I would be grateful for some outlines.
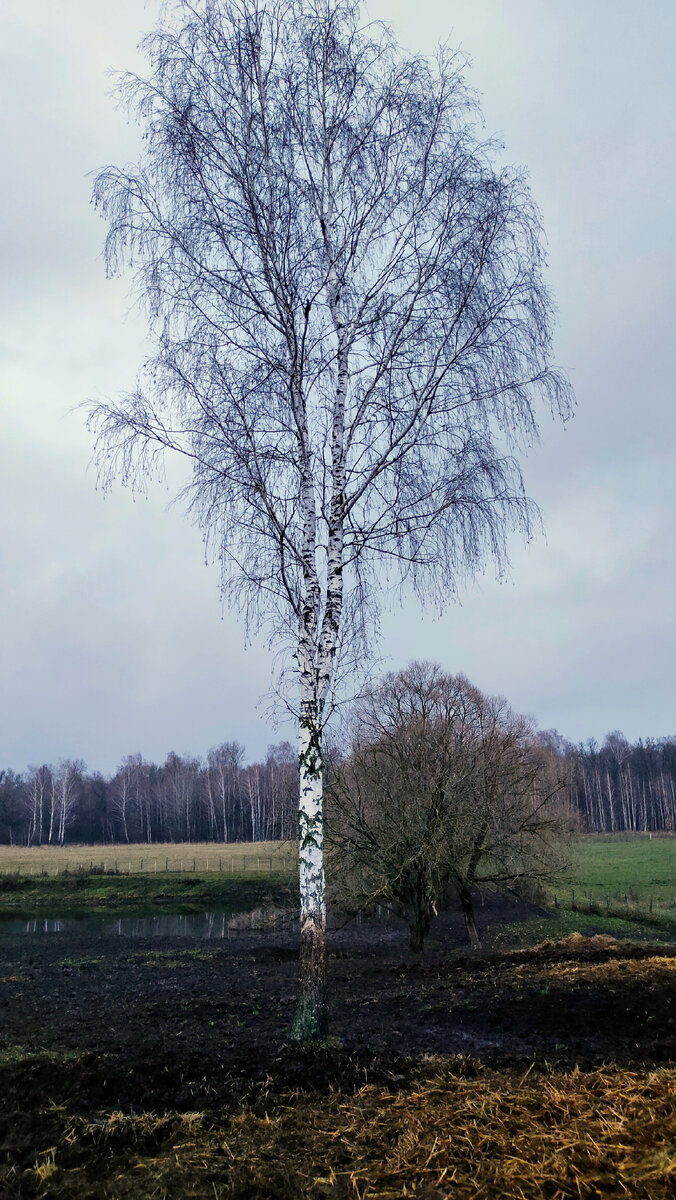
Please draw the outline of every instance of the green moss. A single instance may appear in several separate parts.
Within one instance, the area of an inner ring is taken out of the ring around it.
[[[55,1062],[63,1062],[65,1067],[66,1063],[71,1064],[82,1057],[82,1052],[78,1050],[68,1050],[61,1048],[52,1050],[44,1047],[37,1048],[33,1045],[28,1045],[21,1043],[9,1043],[0,1046],[0,1066],[10,1066],[23,1063],[48,1061]]]

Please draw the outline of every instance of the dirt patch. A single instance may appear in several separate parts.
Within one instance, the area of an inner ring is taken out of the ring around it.
[[[676,1050],[676,947],[628,945],[607,937],[550,939],[532,950],[470,955],[459,946],[460,930],[451,914],[437,931],[435,945],[422,961],[407,952],[405,929],[349,926],[328,939],[332,1043],[304,1052],[285,1043],[295,1004],[297,969],[294,929],[219,943],[169,939],[129,939],[89,933],[8,938],[0,947],[0,1050],[3,1103],[0,1118],[0,1192],[6,1196],[138,1197],[229,1196],[400,1196],[416,1182],[416,1195],[466,1197],[668,1196],[676,1176],[674,1094]]]

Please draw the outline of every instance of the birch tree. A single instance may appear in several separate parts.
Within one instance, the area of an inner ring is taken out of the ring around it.
[[[101,477],[139,486],[153,476],[166,452],[182,454],[193,467],[182,497],[221,567],[223,594],[294,663],[295,688],[286,694],[299,724],[299,844],[301,911],[301,993],[293,1031],[299,1039],[318,1037],[326,1029],[322,766],[322,735],[348,651],[363,657],[374,635],[379,597],[385,585],[407,580],[420,597],[441,605],[453,596],[459,577],[492,557],[503,567],[507,532],[514,526],[529,535],[534,517],[514,454],[536,437],[536,407],[541,401],[564,416],[571,402],[567,382],[551,365],[551,302],[543,283],[540,221],[522,172],[501,166],[498,147],[482,139],[477,106],[464,83],[462,60],[444,48],[432,60],[402,52],[386,25],[360,26],[359,5],[348,0],[176,0],[143,45],[150,65],[147,77],[123,76],[120,91],[144,130],[143,161],[129,169],[107,168],[97,175],[93,199],[109,223],[106,258],[111,273],[130,263],[157,345],[131,394],[93,409]]]

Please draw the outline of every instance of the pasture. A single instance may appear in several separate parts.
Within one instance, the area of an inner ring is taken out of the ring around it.
[[[676,905],[676,836],[636,834],[632,835],[589,835],[576,838],[572,847],[573,869],[570,873],[569,882],[580,887],[583,892],[603,897],[609,895],[613,901],[624,900],[625,894],[630,902],[647,907],[651,897],[658,904]]]
[[[95,869],[103,873],[150,874],[174,873],[225,874],[233,875],[290,871],[295,863],[297,852],[294,844],[278,842],[235,843],[177,843],[93,845],[48,845],[27,847],[0,846],[0,874],[7,873],[54,876],[65,873],[84,872]]]
[[[578,911],[605,915],[676,931],[676,837],[672,835],[621,834],[617,835],[583,835],[573,839],[570,850],[571,865],[565,875],[547,889],[548,902]]]

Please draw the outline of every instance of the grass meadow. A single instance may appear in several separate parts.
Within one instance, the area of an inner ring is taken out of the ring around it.
[[[676,835],[616,834],[612,835],[585,835],[576,837],[571,844],[569,870],[547,891],[547,901],[560,909],[617,919],[676,932]]]
[[[96,870],[103,873],[152,874],[189,872],[203,874],[223,873],[231,875],[286,872],[293,869],[297,852],[293,844],[280,842],[234,843],[177,843],[96,845],[36,846],[28,847],[0,846],[0,874],[55,875]]]
[[[614,901],[624,901],[625,895],[629,902],[645,906],[652,897],[656,903],[674,906],[676,902],[676,835],[616,835],[588,835],[575,839],[573,847],[573,869],[570,873],[569,883],[587,893],[603,897],[607,895]]]

